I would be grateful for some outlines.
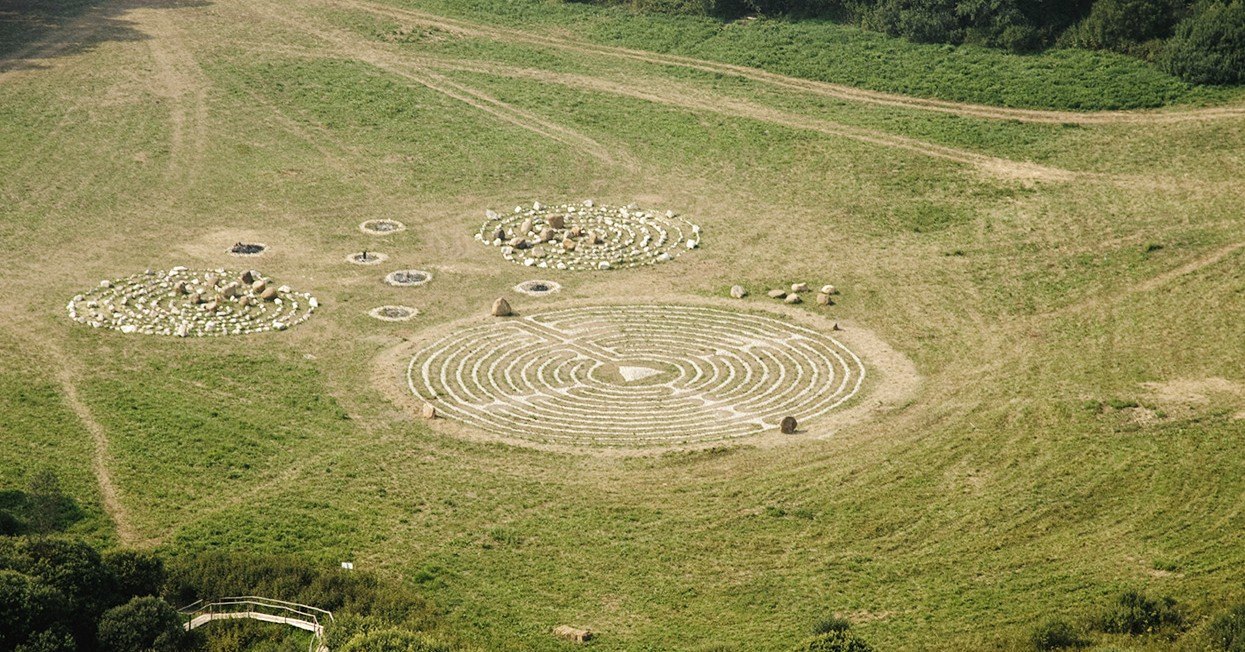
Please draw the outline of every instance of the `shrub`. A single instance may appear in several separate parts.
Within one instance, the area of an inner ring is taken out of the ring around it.
[[[1115,604],[1099,616],[1097,624],[1102,632],[1135,635],[1153,633],[1168,627],[1178,627],[1183,624],[1183,618],[1176,609],[1174,600],[1168,597],[1156,600],[1136,591],[1127,591],[1120,595]]]
[[[29,645],[45,631],[54,628],[58,622],[67,616],[68,610],[64,596],[53,588],[41,583],[37,579],[13,570],[0,570],[0,649],[11,650],[24,643]]]
[[[1176,0],[1099,0],[1093,4],[1090,14],[1066,33],[1064,40],[1068,45],[1090,49],[1112,50],[1126,53],[1134,51],[1144,42],[1168,36],[1182,8],[1182,4]]]
[[[791,652],[872,652],[873,648],[863,640],[850,634],[846,631],[841,630],[818,635],[803,642],[793,648]]]
[[[1213,649],[1225,652],[1245,652],[1245,603],[1241,603],[1214,618],[1207,628],[1207,637]]]
[[[813,629],[813,634],[825,634],[835,632],[842,632],[850,629],[850,623],[847,619],[834,616],[830,616],[818,622]]]
[[[1048,621],[1034,630],[1030,637],[1030,641],[1035,649],[1043,651],[1078,647],[1082,647],[1087,643],[1079,637],[1074,629],[1064,621],[1056,619]]]
[[[113,575],[115,591],[122,600],[135,597],[159,595],[165,582],[165,571],[163,561],[152,553],[122,550],[108,553],[103,558],[104,565]]]
[[[418,633],[398,628],[388,628],[364,633],[357,635],[340,648],[340,652],[452,652],[450,647]]]
[[[147,596],[133,599],[124,605],[109,610],[99,619],[98,638],[101,650],[105,652],[176,652],[189,648],[190,632],[184,631],[179,614],[167,603],[158,598]]]
[[[1169,72],[1189,82],[1207,84],[1233,84],[1245,82],[1245,0],[1232,0],[1229,4],[1218,0],[1205,0],[1194,7],[1193,14],[1177,25],[1176,33],[1168,42],[1161,60],[1164,68]]]

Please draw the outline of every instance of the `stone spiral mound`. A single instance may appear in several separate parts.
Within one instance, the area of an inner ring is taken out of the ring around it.
[[[676,305],[606,305],[558,309],[509,320],[454,328],[450,335],[419,344],[407,368],[408,389],[448,417],[502,437],[549,443],[633,447],[668,444],[691,444],[736,438],[778,429],[784,417],[794,417],[803,423],[836,409],[859,391],[866,371],[859,357],[834,338],[785,320],[711,307]]]
[[[168,271],[148,271],[118,280],[101,282],[99,287],[74,297],[67,305],[69,316],[76,321],[98,328],[108,328],[122,332],[189,337],[235,335],[285,329],[306,321],[318,306],[318,301],[309,294],[274,285],[271,280],[254,271],[240,272],[221,269],[204,271],[176,267]]]
[[[581,203],[546,206],[536,203],[530,208],[516,207],[513,213],[503,215],[488,210],[486,220],[475,237],[480,243],[499,248],[505,260],[530,266],[563,270],[599,270],[637,267],[671,260],[682,251],[699,247],[700,227],[669,211],[663,214],[639,209],[633,205],[622,207],[596,205],[592,200]]]

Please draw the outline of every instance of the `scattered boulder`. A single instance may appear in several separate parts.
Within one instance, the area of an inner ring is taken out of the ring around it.
[[[828,284],[821,288],[820,292],[829,295],[835,295],[840,294],[838,290],[834,285]]]
[[[545,227],[540,234],[540,239],[546,242],[550,241],[555,237],[555,232],[553,228],[549,227]]]
[[[258,294],[264,292],[267,286],[266,282],[262,279],[256,279],[251,285],[252,291]]]
[[[808,292],[809,288],[807,283],[795,283],[791,285],[791,291],[794,293]]]
[[[576,643],[585,643],[591,640],[594,635],[588,630],[576,628],[565,625],[561,625],[553,628],[553,633],[556,637]]]
[[[767,292],[767,296],[771,298],[778,299],[784,299],[787,295],[787,291],[780,289],[772,289]]]
[[[799,294],[793,293],[787,295],[784,302],[788,304],[798,304],[803,302]]]
[[[511,241],[510,246],[516,249],[523,249],[527,247],[527,242],[525,238],[521,237],[517,237]]]
[[[428,420],[436,419],[438,415],[436,407],[429,403],[425,403],[421,410],[421,417]]]
[[[562,245],[563,249],[567,251],[571,251],[575,250],[577,242],[568,236],[562,241]]]
[[[563,229],[565,226],[565,216],[561,215],[553,215],[548,218],[547,222],[548,226],[554,229]]]
[[[787,416],[782,419],[780,423],[780,430],[782,434],[793,434],[796,432],[798,425],[797,420],[791,416]]]
[[[820,305],[824,305],[828,306],[834,303],[829,294],[822,292],[817,294],[816,298],[816,302]]]
[[[248,270],[243,272],[241,276],[241,280],[243,283],[250,284],[254,282],[257,278],[256,273],[252,270]]]
[[[493,304],[491,314],[496,317],[505,317],[513,315],[513,312],[511,307],[505,298],[497,298]]]
[[[277,288],[269,287],[263,291],[260,295],[260,299],[267,301],[272,301],[277,298],[278,294]]]
[[[735,285],[730,288],[730,295],[735,298],[740,299],[746,297],[748,294],[747,290],[742,286],[740,285]]]
[[[494,232],[492,236],[491,241],[498,241],[496,240],[504,241],[508,238],[505,231],[500,225]]]
[[[526,235],[532,232],[534,227],[532,219],[528,218],[521,225],[519,229],[519,235]]]

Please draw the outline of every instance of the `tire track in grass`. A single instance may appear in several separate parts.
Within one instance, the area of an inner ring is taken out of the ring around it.
[[[385,71],[463,103],[503,121],[539,135],[575,148],[605,164],[618,165],[634,169],[639,166],[634,159],[617,148],[612,149],[581,133],[559,124],[544,119],[533,113],[513,106],[481,92],[431,72],[413,69],[403,64],[401,58],[366,40],[343,30],[324,28],[305,18],[300,18],[286,7],[274,7],[262,1],[251,4],[254,9],[264,4],[267,17],[287,24],[302,32],[311,34],[333,46],[332,54],[354,59]]]
[[[362,36],[341,30],[325,30],[307,19],[296,19],[290,13],[268,13],[270,17],[287,22],[301,31],[314,34],[333,44],[345,54],[408,79],[505,119],[514,110],[524,115],[524,127],[549,137],[546,127],[576,133],[432,72],[428,68],[455,69],[520,77],[624,96],[685,109],[754,119],[769,123],[903,150],[971,166],[993,176],[1012,179],[1062,182],[1074,180],[1080,173],[1027,162],[1019,162],[869,129],[845,125],[828,120],[789,113],[747,101],[706,94],[693,87],[668,81],[661,82],[662,92],[654,91],[652,81],[643,86],[585,76],[494,64],[482,65],[394,53]],[[368,7],[372,5],[351,0],[343,0],[346,4]],[[593,148],[601,147],[590,139]]]
[[[561,85],[577,89],[616,95],[698,112],[713,113],[730,117],[742,117],[777,125],[899,149],[975,167],[996,177],[1066,182],[1084,174],[1027,162],[1019,162],[869,129],[850,126],[818,118],[790,113],[752,102],[705,93],[695,87],[670,81],[646,79],[643,84],[622,82],[583,75],[494,64],[478,64],[453,60],[422,57],[406,61],[403,65],[496,75]]]
[[[361,0],[335,0],[340,4],[461,35],[555,48],[584,54],[609,56],[663,66],[679,67],[739,77],[776,86],[846,101],[938,112],[967,117],[1036,123],[1105,124],[1145,124],[1240,118],[1245,117],[1245,106],[1195,108],[1159,111],[1118,111],[1084,112],[1012,108],[909,96],[784,75],[746,66],[614,46],[599,45],[565,38],[554,38],[526,32],[450,18],[422,11]]]

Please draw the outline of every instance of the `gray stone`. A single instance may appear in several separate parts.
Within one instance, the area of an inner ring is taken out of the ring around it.
[[[784,434],[793,434],[796,432],[798,425],[797,420],[791,416],[787,416],[782,419],[780,423],[780,431]]]
[[[798,304],[802,302],[801,297],[797,294],[793,293],[786,296],[784,302],[788,304]]]
[[[772,289],[767,292],[767,296],[771,298],[778,299],[784,299],[787,295],[787,291],[780,289]]]
[[[745,298],[748,294],[747,290],[741,285],[735,285],[730,288],[730,295],[735,298]]]

